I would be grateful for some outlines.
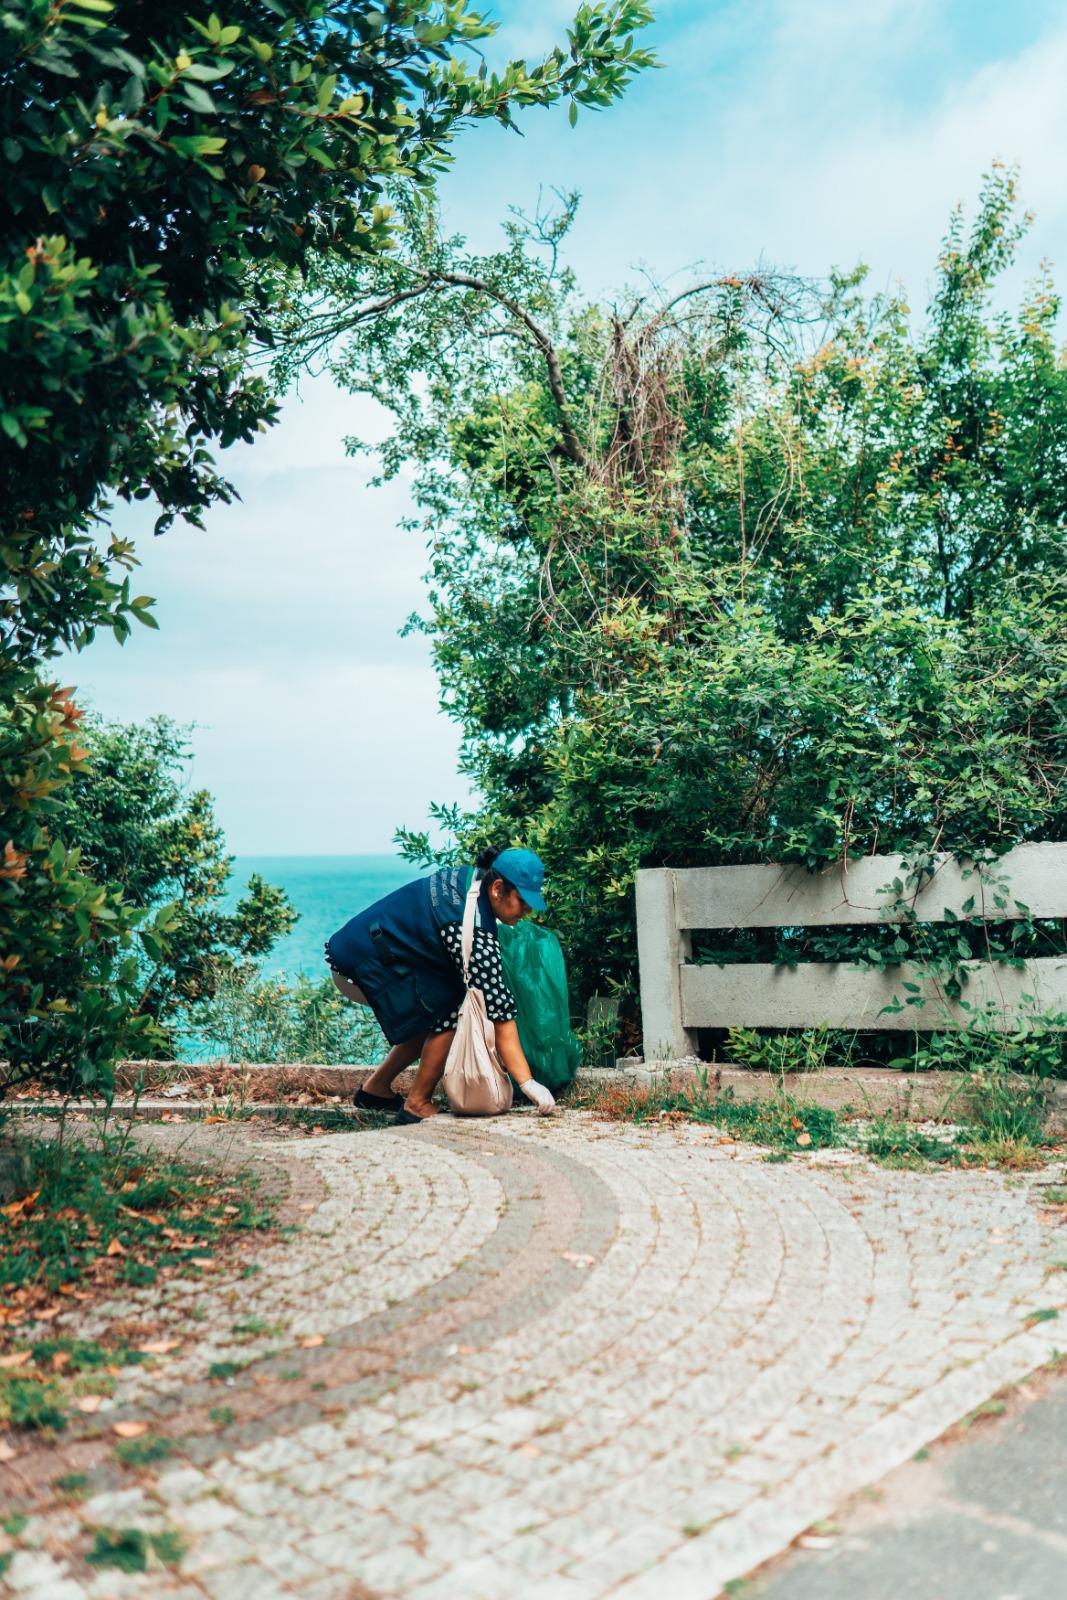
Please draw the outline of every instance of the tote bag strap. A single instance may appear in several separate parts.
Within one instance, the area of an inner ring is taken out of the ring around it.
[[[464,983],[469,989],[470,985],[470,964],[473,947],[474,929],[479,898],[482,886],[476,870],[466,898],[462,927],[462,941],[461,945]]]

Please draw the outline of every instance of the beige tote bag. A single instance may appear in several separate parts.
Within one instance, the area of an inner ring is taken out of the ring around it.
[[[496,1053],[494,1024],[487,1017],[484,995],[481,990],[470,986],[470,963],[473,946],[475,920],[481,884],[476,873],[465,903],[462,929],[463,974],[467,992],[460,1011],[456,1031],[445,1065],[443,1084],[451,1109],[455,1114],[489,1116],[503,1113],[511,1107],[513,1099],[512,1084]]]

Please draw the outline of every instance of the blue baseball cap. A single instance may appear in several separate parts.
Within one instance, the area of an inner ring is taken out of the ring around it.
[[[523,900],[532,910],[545,911],[547,907],[542,892],[545,871],[543,863],[535,853],[527,849],[515,848],[502,851],[493,861],[492,869],[513,884]]]

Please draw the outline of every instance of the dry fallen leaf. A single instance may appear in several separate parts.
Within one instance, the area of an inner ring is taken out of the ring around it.
[[[117,1238],[112,1238],[107,1248],[106,1255],[111,1256],[121,1254],[125,1254],[125,1248]]]
[[[816,1550],[825,1550],[833,1548],[836,1543],[835,1539],[829,1536],[806,1534],[799,1537],[796,1541],[797,1546],[803,1549]]]
[[[49,1309],[38,1311],[33,1314],[33,1320],[42,1321],[48,1321],[57,1317],[64,1308],[60,1304]]]
[[[140,1436],[148,1430],[148,1424],[144,1422],[127,1421],[114,1423],[111,1430],[117,1435],[123,1438],[132,1438]]]
[[[0,1440],[0,1462],[4,1462],[9,1461],[15,1458],[16,1452],[12,1447],[2,1440]]]
[[[203,1268],[216,1266],[213,1258],[209,1257],[198,1256],[189,1258],[188,1263],[190,1265]]]
[[[30,1350],[26,1350],[9,1355],[0,1358],[0,1369],[8,1369],[17,1367],[24,1364],[30,1360],[32,1352]]]
[[[302,1203],[298,1209],[305,1212],[310,1212],[316,1209],[315,1203]]]
[[[141,1353],[154,1354],[163,1354],[179,1347],[182,1341],[178,1339],[156,1339],[142,1344],[137,1348]]]
[[[594,1255],[583,1254],[567,1251],[561,1252],[561,1258],[576,1265],[587,1266],[594,1264],[596,1259]]]
[[[74,1402],[75,1408],[79,1411],[88,1414],[95,1413],[101,1403],[101,1397],[98,1395],[87,1395],[78,1399]]]
[[[527,1444],[520,1447],[520,1453],[526,1456],[534,1458],[539,1457],[542,1453],[540,1449],[536,1446],[531,1444]]]
[[[797,1135],[796,1142],[798,1146],[803,1147],[810,1146],[812,1141],[810,1133],[805,1132]]]
[[[324,1336],[320,1335],[312,1335],[300,1341],[301,1347],[306,1348],[311,1348],[319,1346],[324,1343]]]

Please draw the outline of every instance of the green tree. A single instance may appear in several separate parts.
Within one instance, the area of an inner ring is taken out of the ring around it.
[[[393,243],[387,195],[431,184],[463,123],[491,118],[508,127],[523,106],[608,104],[650,59],[632,40],[650,13],[632,0],[580,6],[564,47],[535,63],[488,72],[477,55],[494,26],[459,0],[381,0],[375,5],[326,0],[230,0],[224,15],[159,0],[0,0],[0,457],[0,844],[6,851],[0,879],[0,1053],[18,1074],[45,1065],[87,1086],[107,1079],[107,1060],[142,1043],[151,1019],[137,1011],[137,940],[156,946],[165,928],[87,876],[55,830],[57,795],[83,764],[71,699],[49,680],[44,664],[66,646],[81,647],[103,628],[123,641],[135,620],[154,627],[150,598],[131,592],[134,547],[115,524],[114,503],[153,498],[160,532],[178,515],[194,522],[234,491],[216,468],[210,448],[252,438],[275,417],[275,397],[249,358],[268,330],[273,267],[300,275],[322,256],[374,258]]]
[[[210,999],[235,970],[264,955],[296,924],[297,916],[284,893],[254,873],[232,912],[224,909],[232,866],[209,792],[188,790],[184,781],[190,750],[188,732],[161,716],[145,724],[120,725],[89,717],[81,726],[89,767],[64,790],[55,826],[67,844],[78,849],[88,871],[99,881],[122,884],[126,904],[149,910],[171,904],[166,946],[159,960],[145,963],[141,1008],[168,1030],[168,1046],[173,1049],[173,1027],[183,1013]]]
[[[1056,292],[1042,277],[1014,317],[993,307],[994,288],[1021,235],[1013,175],[994,169],[968,232],[955,216],[941,254],[928,317],[914,321],[903,298],[865,294],[860,271],[814,286],[774,277],[725,275],[669,295],[652,289],[605,306],[583,302],[559,255],[571,212],[509,224],[506,249],[482,258],[426,229],[413,255],[362,267],[330,263],[280,317],[294,360],[339,333],[333,371],[391,407],[397,427],[381,453],[385,476],[414,463],[419,518],[431,548],[428,618],[444,699],[463,732],[463,763],[482,797],[469,815],[439,811],[462,850],[488,839],[527,843],[544,855],[554,887],[553,906],[582,995],[615,983],[634,994],[633,874],[639,866],[792,860],[813,868],[864,851],[996,856],[1020,840],[1062,838],[1067,642],[1064,631],[1067,369],[1055,343]],[[886,928],[871,935],[787,936],[765,955],[903,960],[917,934]],[[413,856],[429,857],[425,835],[401,832]],[[1030,929],[1026,939],[1059,938],[1055,929]],[[964,934],[949,931],[956,966]]]

